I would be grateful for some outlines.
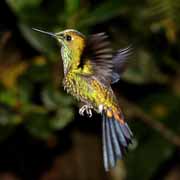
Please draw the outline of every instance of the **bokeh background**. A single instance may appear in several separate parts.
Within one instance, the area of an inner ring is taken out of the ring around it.
[[[0,0],[0,7],[0,180],[133,180],[180,180],[180,174],[180,67],[179,63],[180,57],[180,0],[98,0],[50,0]],[[61,81],[63,77],[61,60],[59,47],[53,39],[42,34],[32,31],[32,26],[47,31],[57,32],[69,28],[78,29],[86,35],[99,32],[107,32],[112,43],[113,49],[124,48],[130,45],[133,47],[133,53],[128,61],[129,66],[122,76],[121,81],[113,86],[118,95],[127,120],[135,135],[134,143],[130,147],[129,152],[123,161],[119,161],[115,169],[107,173],[103,170],[101,139],[101,117],[94,113],[93,118],[80,117],[78,113],[79,105],[76,100],[64,92]]]

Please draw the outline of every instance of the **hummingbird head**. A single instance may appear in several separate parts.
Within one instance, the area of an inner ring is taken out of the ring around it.
[[[55,38],[59,42],[62,47],[61,52],[62,57],[64,66],[64,71],[66,72],[72,65],[77,66],[78,62],[79,64],[79,59],[85,46],[85,39],[86,39],[84,35],[78,31],[73,29],[68,29],[57,33],[53,33],[40,30],[33,28],[33,30],[38,31],[42,33],[47,34]]]
[[[78,67],[79,63],[79,60],[81,56],[83,50],[85,46],[85,36],[81,33],[75,30],[71,29],[68,29],[63,31],[55,34],[56,38],[61,45],[62,46],[61,51],[61,55],[63,60],[64,68],[64,72],[65,74],[69,71],[70,67],[71,69],[74,67]]]
[[[69,49],[70,50],[82,50],[84,48],[85,40],[85,36],[81,33],[75,30],[71,29],[66,29],[68,30],[65,30],[61,32],[55,33],[55,35],[59,43],[64,47]]]

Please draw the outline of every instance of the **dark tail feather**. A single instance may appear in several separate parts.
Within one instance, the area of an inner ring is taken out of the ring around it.
[[[103,145],[104,153],[103,151],[104,155],[104,162],[105,170],[108,170],[109,165],[110,167],[114,167],[116,159],[115,161],[115,159],[113,147],[112,140],[111,136],[110,131],[109,121],[105,115],[103,115]]]
[[[116,120],[113,118],[109,118],[103,113],[102,132],[103,130],[103,148],[104,166],[106,171],[107,171],[112,168],[115,167],[117,159],[122,159],[122,158],[124,154],[127,150],[129,143],[131,143],[131,138],[132,140],[133,135],[127,124],[128,123],[122,124],[121,124]]]

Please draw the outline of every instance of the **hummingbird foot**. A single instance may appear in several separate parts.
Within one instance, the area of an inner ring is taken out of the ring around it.
[[[84,113],[85,111],[89,118],[92,117],[92,111],[93,107],[90,105],[86,105],[88,104],[84,105],[79,109],[79,114],[83,116],[84,116]]]

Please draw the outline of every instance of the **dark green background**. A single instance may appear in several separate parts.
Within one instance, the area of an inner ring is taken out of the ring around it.
[[[176,180],[180,179],[180,155],[179,151],[180,141],[178,134],[180,134],[180,67],[179,63],[180,57],[180,2],[176,0],[154,0],[148,1],[136,0],[104,0],[99,1],[91,0],[67,0],[63,1],[57,0],[7,0],[0,3],[0,104],[0,179],[4,180],[8,176],[13,179],[53,179],[57,180],[66,179],[120,179],[137,180],[158,179]],[[100,116],[94,114],[94,118],[90,119],[78,115],[78,104],[75,99],[65,93],[61,82],[63,77],[61,60],[59,47],[53,39],[39,33],[32,31],[32,27],[53,32],[57,32],[69,28],[77,29],[86,35],[99,32],[106,32],[109,36],[114,49],[124,48],[130,45],[133,47],[132,54],[129,60],[129,66],[123,75],[120,82],[113,87],[120,96],[120,101],[135,137],[134,143],[123,162],[118,163],[117,168],[110,173],[105,173],[103,169],[101,147],[101,127]],[[59,161],[59,165],[53,166],[54,161]],[[51,177],[53,172],[56,176]],[[82,146],[89,146],[88,149]]]

